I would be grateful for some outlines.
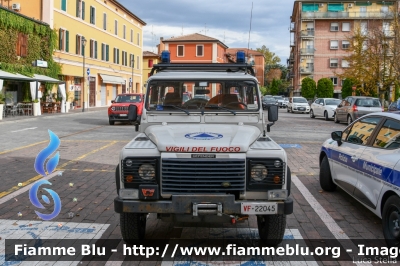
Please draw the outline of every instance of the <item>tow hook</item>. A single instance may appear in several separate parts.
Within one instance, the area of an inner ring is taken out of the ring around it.
[[[236,224],[237,221],[241,221],[248,220],[249,216],[248,215],[240,216],[241,217],[237,216],[230,215],[231,221],[232,224]]]

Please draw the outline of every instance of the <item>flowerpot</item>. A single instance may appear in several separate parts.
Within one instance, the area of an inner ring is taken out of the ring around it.
[[[4,104],[0,104],[0,120],[4,119],[3,118],[3,112]]]
[[[38,116],[40,111],[40,104],[38,101],[37,103],[33,103],[33,116]]]

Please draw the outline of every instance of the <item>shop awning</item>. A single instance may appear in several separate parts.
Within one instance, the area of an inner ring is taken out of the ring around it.
[[[64,81],[61,81],[44,75],[34,74],[34,75],[33,79],[40,82],[51,83],[64,83]]]
[[[7,80],[11,80],[28,81],[35,81],[35,79],[19,74],[15,74],[0,70],[0,79]]]
[[[126,84],[125,80],[121,77],[117,76],[112,76],[103,74],[99,74],[103,82],[103,83],[116,84]]]

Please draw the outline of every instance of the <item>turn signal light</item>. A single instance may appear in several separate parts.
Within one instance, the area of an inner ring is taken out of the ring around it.
[[[128,175],[127,177],[126,175],[126,182],[131,183],[133,180],[133,176],[132,175]]]
[[[355,105],[353,105],[352,110],[353,108],[353,112],[357,112],[358,110],[357,106]]]
[[[152,197],[154,193],[155,189],[142,189],[142,194],[146,197]]]
[[[275,175],[273,179],[274,183],[279,184],[281,182],[281,178],[277,175]]]

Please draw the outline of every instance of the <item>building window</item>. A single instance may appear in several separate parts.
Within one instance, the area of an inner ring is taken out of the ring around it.
[[[94,25],[95,25],[95,7],[92,7],[91,5],[90,10],[90,23]]]
[[[339,31],[339,23],[331,23],[330,30],[331,31]]]
[[[131,29],[130,34],[130,42],[133,43],[133,29]]]
[[[338,49],[338,40],[331,40],[330,43],[330,49]]]
[[[85,18],[85,2],[81,0],[76,0],[76,17],[78,17],[84,20]]]
[[[390,26],[390,22],[384,21],[382,26],[383,32],[385,36],[389,36],[391,35]]]
[[[342,43],[342,49],[349,49],[350,45],[350,42],[345,40],[343,40]]]
[[[132,67],[133,69],[134,65],[134,54],[130,54],[129,67]]]
[[[107,30],[107,14],[105,13],[103,13],[103,29],[106,30]]]
[[[338,78],[336,77],[332,77],[330,78],[334,86],[337,86],[338,82]]]
[[[64,29],[59,29],[59,50],[62,51],[69,52],[69,31]]]
[[[368,30],[368,25],[366,21],[362,21],[360,24],[360,26],[361,34],[365,36],[366,34],[367,36]]]
[[[381,12],[384,13],[388,13],[389,11],[389,7],[387,6],[382,6],[381,8]]]
[[[137,68],[138,70],[140,66],[140,62],[139,59],[140,61],[139,56],[137,56],[136,63],[137,61],[136,66],[137,64]]]
[[[196,56],[201,57],[205,56],[204,55],[204,50],[203,52],[204,48],[204,45],[196,45]]]
[[[114,51],[113,57],[114,55],[113,59],[113,63],[115,64],[119,64],[119,50],[118,48],[114,48],[113,53]]]
[[[126,39],[126,25],[123,25],[123,39]]]
[[[344,68],[348,68],[349,66],[349,62],[347,60],[343,59],[341,61],[341,66]]]
[[[137,33],[137,45],[141,46],[140,45],[140,33]]]
[[[127,52],[123,51],[122,52],[122,65],[127,66]]]
[[[84,47],[82,43],[82,36],[80,35],[76,35],[76,54],[79,55],[84,55]]]
[[[177,56],[179,57],[183,57],[184,55],[184,45],[178,45],[177,48]]]
[[[102,43],[101,59],[101,60],[105,61],[109,61],[109,45]]]
[[[118,35],[118,22],[119,21],[115,20],[115,27],[114,31],[115,35]]]
[[[97,59],[97,41],[93,40],[90,40],[90,58]]]
[[[27,55],[27,35],[22,33],[18,33],[17,45],[16,49],[17,53],[16,54],[21,57],[26,57]]]
[[[61,10],[66,11],[67,7],[67,0],[61,0]]]
[[[148,67],[151,68],[153,67],[153,59],[149,59],[148,62]]]
[[[342,23],[342,31],[350,31],[350,23],[349,22],[346,22]]]
[[[338,59],[336,58],[331,58],[330,61],[330,67],[333,68],[339,67],[338,66]]]

